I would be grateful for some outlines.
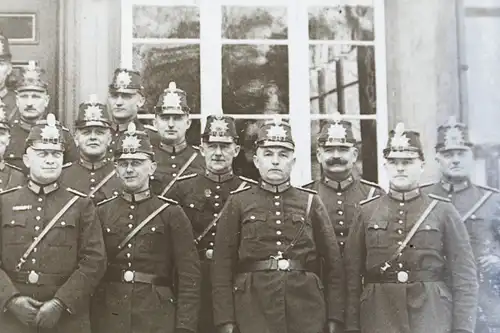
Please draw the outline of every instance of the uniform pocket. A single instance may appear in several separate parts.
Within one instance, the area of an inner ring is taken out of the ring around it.
[[[258,234],[258,229],[262,227],[266,222],[267,218],[267,214],[263,213],[252,213],[245,217],[243,220],[241,228],[241,239],[253,239],[257,237],[259,233]]]
[[[377,247],[385,247],[387,242],[387,232],[389,221],[373,221],[369,222],[366,228],[366,233],[365,237],[367,246],[372,248]]]
[[[423,223],[419,228],[415,234],[413,240],[409,243],[416,248],[420,248],[441,249],[442,247],[442,242],[440,229],[435,225]]]
[[[32,242],[32,231],[27,229],[26,222],[20,215],[18,219],[14,218],[11,220],[4,220],[2,224],[2,240],[6,245],[25,244]]]
[[[48,243],[51,246],[76,246],[77,242],[76,221],[72,219],[71,220],[61,219],[55,223],[51,230],[49,232],[48,236],[50,239]]]
[[[166,250],[166,246],[165,227],[162,221],[153,221],[143,227],[136,237],[138,237],[137,243],[140,251],[145,252],[159,254]]]

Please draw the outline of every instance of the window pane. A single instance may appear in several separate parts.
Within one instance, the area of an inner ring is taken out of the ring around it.
[[[377,154],[379,153],[377,150],[376,120],[349,120],[352,124],[354,136],[357,142],[357,147],[359,151],[358,160],[355,165],[354,172],[355,175],[359,175],[368,180],[377,181]],[[312,137],[311,146],[311,160],[312,180],[321,179],[321,168],[316,156],[317,145],[317,141],[320,130],[325,121],[319,120],[313,120],[311,123],[311,133]]]
[[[222,50],[222,105],[225,113],[241,114],[288,113],[289,93],[288,70],[288,47],[283,45],[223,45]]]
[[[187,101],[192,113],[200,113],[200,53],[199,45],[183,44],[156,45],[136,44],[133,47],[133,68],[141,72],[146,100],[145,111],[153,113],[153,107],[156,103],[162,91],[167,88],[170,81],[176,82],[178,88],[187,92]]]
[[[137,5],[133,7],[133,38],[176,38],[197,39],[200,35],[200,19],[199,8],[192,6],[139,6]]]
[[[222,8],[222,37],[229,39],[248,39],[252,40],[259,39],[287,39],[287,11],[285,7],[269,7],[227,6]]]
[[[309,38],[313,40],[348,40],[369,41],[374,39],[374,22],[373,7],[364,5],[339,5],[337,6],[319,6],[309,7]]]

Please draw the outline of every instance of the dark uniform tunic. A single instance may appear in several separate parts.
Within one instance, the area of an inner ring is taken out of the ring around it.
[[[221,175],[217,175],[212,173],[207,170],[204,174],[188,179],[177,182],[171,192],[170,191],[168,196],[178,201],[183,208],[192,223],[195,238],[201,235],[204,231],[219,214],[231,191],[236,190],[242,181],[231,172]],[[197,247],[202,267],[202,292],[200,318],[198,328],[198,333],[206,332],[209,333],[215,332],[213,321],[212,288],[211,285],[211,271],[216,230],[216,224],[200,241],[197,245]]]
[[[385,333],[424,333],[473,332],[476,314],[477,290],[476,268],[467,232],[452,204],[442,197],[421,225],[401,255],[393,262],[384,275],[380,275],[380,267],[388,261],[402,243],[413,226],[431,203],[435,199],[423,194],[418,190],[403,193],[392,192],[363,205],[349,237],[345,253],[348,293],[346,313],[346,332]],[[398,279],[400,273],[407,274],[408,281]],[[362,275],[365,279],[362,287]]]
[[[112,172],[114,171],[114,165],[110,160],[106,158],[96,163],[92,163],[84,159],[80,158],[80,161],[74,163],[69,167],[63,171],[61,182],[66,185],[86,194],[94,190],[97,185]],[[94,203],[110,198],[114,195],[118,194],[117,189],[121,187],[119,180],[115,174],[108,181],[95,192],[91,197]]]
[[[24,174],[18,170],[18,168],[8,163],[0,162],[0,192],[14,187],[16,186],[25,184],[26,178]]]
[[[89,309],[89,298],[104,273],[106,266],[106,258],[102,230],[93,205],[89,199],[80,197],[63,215],[33,251],[18,273],[16,267],[25,250],[29,247],[33,240],[74,195],[55,183],[41,187],[30,181],[28,185],[17,191],[5,194],[1,197],[2,207],[0,290],[0,308],[4,309],[7,301],[15,295],[25,295],[41,301],[46,301],[56,297],[69,309],[64,312],[55,328],[50,330],[40,330],[29,328],[17,320],[9,311],[0,311],[0,332],[32,333],[39,332],[81,332],[90,333]],[[38,284],[29,283],[30,272],[38,274]]]
[[[468,231],[473,251],[476,259],[486,255],[491,255],[500,256],[500,234],[495,217],[498,217],[498,209],[500,201],[500,197],[497,189],[491,189],[475,185],[465,180],[462,184],[452,185],[448,183],[442,182],[426,187],[424,191],[449,198],[459,213],[463,218],[481,199],[487,193],[489,196],[486,201],[480,206],[469,213],[465,225]],[[484,271],[479,270],[479,280],[480,284],[479,295],[479,304],[478,322],[476,326],[476,332],[489,332],[485,326],[496,329],[500,333],[500,282],[497,269],[494,275]]]
[[[186,175],[194,173],[203,173],[204,171],[205,162],[198,150],[184,142],[183,144],[173,147],[160,142],[155,145],[155,140],[152,140],[153,147],[155,154],[155,161],[157,162],[158,166],[155,173],[151,179],[151,186],[155,194],[160,194],[163,190],[177,174],[194,153],[198,154],[183,175]]]
[[[150,190],[133,195],[125,193],[98,206],[98,214],[103,223],[105,242],[108,255],[108,271],[94,297],[92,307],[92,315],[93,333],[109,332],[132,333],[168,333],[180,328],[195,332],[199,307],[200,272],[199,261],[193,241],[191,224],[179,205],[171,205],[156,216],[128,243],[122,251],[117,250],[118,246],[132,230],[165,202],[154,196],[150,196]],[[156,283],[127,283],[117,278],[116,274],[127,271],[133,271],[155,276]],[[174,295],[172,288],[174,267],[178,275],[178,294]]]
[[[17,112],[18,112],[16,100],[16,94],[14,91],[7,88],[4,88],[0,93],[0,99],[5,105],[5,112],[6,118],[9,123],[13,120]]]
[[[27,169],[23,161],[23,156],[25,152],[25,143],[32,126],[16,118],[11,126],[10,135],[11,133],[10,143],[5,154],[5,158],[8,162],[21,169],[27,171]],[[73,138],[68,128],[63,127],[64,138],[65,142],[64,163],[72,162],[78,160],[79,154]]]
[[[369,182],[363,179],[355,179],[352,175],[343,181],[338,182],[323,175],[323,179],[314,182],[306,187],[317,191],[324,204],[327,209],[329,216],[334,228],[341,252],[343,253],[347,237],[354,218],[359,207],[359,202],[381,194],[384,192],[377,184]]]
[[[286,184],[274,186],[261,182],[260,186],[254,185],[248,190],[230,196],[227,207],[222,212],[217,231],[214,254],[213,275],[214,316],[216,325],[232,322],[237,324],[241,333],[263,332],[268,333],[313,333],[322,332],[327,319],[343,323],[344,289],[344,277],[341,257],[334,231],[325,208],[318,196]],[[260,261],[279,256],[302,263],[306,270],[294,270],[288,271],[276,270],[248,272],[244,267]],[[325,287],[315,271],[321,256],[326,262],[325,268],[328,278]],[[310,199],[311,207],[307,215],[307,207]],[[294,246],[289,247],[295,240]]]

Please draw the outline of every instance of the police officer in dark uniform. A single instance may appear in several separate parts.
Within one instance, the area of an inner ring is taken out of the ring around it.
[[[29,183],[20,189],[3,195],[1,199],[2,208],[0,289],[0,332],[34,333],[39,332],[75,332],[90,333],[89,306],[90,296],[104,273],[106,266],[106,258],[101,226],[92,203],[84,194],[69,188],[62,188],[58,180],[62,170],[64,146],[64,137],[62,128],[57,124],[53,114],[49,114],[46,121],[40,121],[31,130],[26,143],[26,152],[24,160],[30,171]]]
[[[98,102],[96,95],[91,95],[88,101],[80,104],[75,126],[76,130],[75,135],[75,140],[79,150],[80,156],[79,160],[63,171],[62,182],[67,185],[89,195],[90,198],[96,203],[113,196],[119,192],[115,191],[120,187],[119,181],[115,174],[114,165],[107,153],[112,139],[111,126],[111,122],[108,116],[106,105]]]
[[[449,198],[457,210],[468,231],[472,247],[478,266],[480,287],[479,292],[479,306],[478,319],[475,332],[480,333],[500,332],[500,244],[500,233],[497,227],[498,221],[498,207],[500,207],[500,196],[497,189],[477,185],[472,183],[470,179],[474,161],[472,149],[473,145],[469,139],[467,127],[463,124],[457,123],[455,118],[451,117],[448,122],[438,128],[436,151],[436,159],[440,168],[441,180],[431,186],[425,186],[424,191]]]
[[[0,100],[0,192],[6,189],[18,186],[25,183],[25,177],[20,168],[6,162],[4,159],[5,152],[10,141],[10,128],[5,111],[5,104]]]
[[[16,108],[16,94],[14,90],[7,86],[7,81],[12,72],[12,56],[10,51],[10,47],[8,39],[4,36],[0,34],[0,99],[5,105],[5,112],[7,121],[9,122],[17,111]]]
[[[237,143],[237,134],[234,119],[228,116],[217,116],[209,115],[207,119],[205,129],[202,135],[202,144],[199,149],[205,160],[205,171],[201,174],[195,174],[189,178],[178,181],[171,191],[169,196],[178,201],[185,211],[191,221],[193,228],[202,267],[202,293],[200,317],[198,328],[198,333],[214,333],[211,279],[210,275],[212,264],[217,221],[219,214],[231,191],[236,190],[240,187],[245,185],[243,180],[233,174],[232,163],[241,148]]]
[[[154,172],[156,165],[149,138],[144,131],[138,131],[132,121],[124,134],[120,137],[115,155],[116,171],[124,190],[117,196],[98,204],[98,214],[103,223],[105,242],[108,255],[108,270],[93,299],[92,312],[93,333],[121,332],[126,333],[167,333],[196,332],[200,293],[201,276],[198,255],[193,241],[194,237],[189,219],[175,201],[153,195],[149,188],[149,178]],[[178,286],[175,295],[172,289],[174,283]],[[174,280],[174,268],[179,279]]]
[[[474,259],[466,229],[454,207],[447,198],[421,193],[418,183],[423,170],[424,158],[418,132],[406,130],[401,122],[390,134],[387,147],[384,151],[385,163],[390,185],[388,194],[365,200],[349,236],[345,252],[347,283],[346,331],[368,333],[472,333],[474,329],[478,286]]]
[[[338,326],[343,322],[344,296],[344,274],[340,252],[333,228],[324,205],[314,191],[292,187],[290,183],[290,173],[295,161],[294,154],[294,145],[289,124],[276,120],[265,122],[259,129],[254,162],[262,175],[258,185],[250,185],[233,192],[221,214],[216,235],[213,269],[214,320],[220,332],[266,332],[312,333],[321,332],[326,328],[329,333],[337,332]],[[316,274],[320,258],[324,259],[325,264],[326,286]]]
[[[324,124],[318,137],[317,158],[322,168],[322,178],[307,186],[317,191],[328,211],[342,253],[352,222],[359,207],[359,202],[384,192],[378,185],[353,175],[353,169],[358,157],[358,150],[352,128],[352,123],[342,119],[338,112],[332,121]]]
[[[174,82],[170,82],[169,86],[161,95],[155,108],[156,117],[154,123],[155,133],[157,140],[152,139],[155,153],[155,157],[158,163],[158,167],[152,179],[152,188],[155,193],[163,195],[167,194],[169,186],[174,179],[194,173],[204,173],[204,160],[197,149],[186,142],[186,132],[192,124],[189,115],[190,109],[187,104],[187,97],[185,92],[177,87]]]
[[[11,140],[5,156],[8,162],[24,170],[25,174],[29,172],[23,162],[24,146],[31,128],[39,119],[43,119],[47,113],[47,109],[50,99],[47,88],[47,82],[45,77],[45,73],[41,68],[37,67],[34,61],[30,61],[27,68],[23,68],[21,77],[16,90],[16,101],[19,114],[15,116],[11,126]],[[73,139],[68,128],[62,127],[65,139],[64,142],[65,146],[64,159],[64,164],[74,161],[78,159],[78,152]]]

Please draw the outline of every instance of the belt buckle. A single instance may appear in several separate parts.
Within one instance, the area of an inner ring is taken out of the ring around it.
[[[404,283],[408,281],[409,277],[409,276],[408,272],[404,271],[401,271],[397,272],[397,279],[399,282]]]
[[[212,249],[207,249],[205,252],[205,256],[206,258],[211,260],[213,257],[214,250]]]
[[[290,268],[290,264],[289,260],[285,259],[279,259],[278,262],[278,270],[288,270]]]
[[[135,276],[135,272],[130,270],[128,270],[123,273],[123,280],[128,283],[133,283],[134,281]]]
[[[28,282],[31,284],[36,284],[39,280],[39,274],[32,270],[29,274],[28,277]]]

